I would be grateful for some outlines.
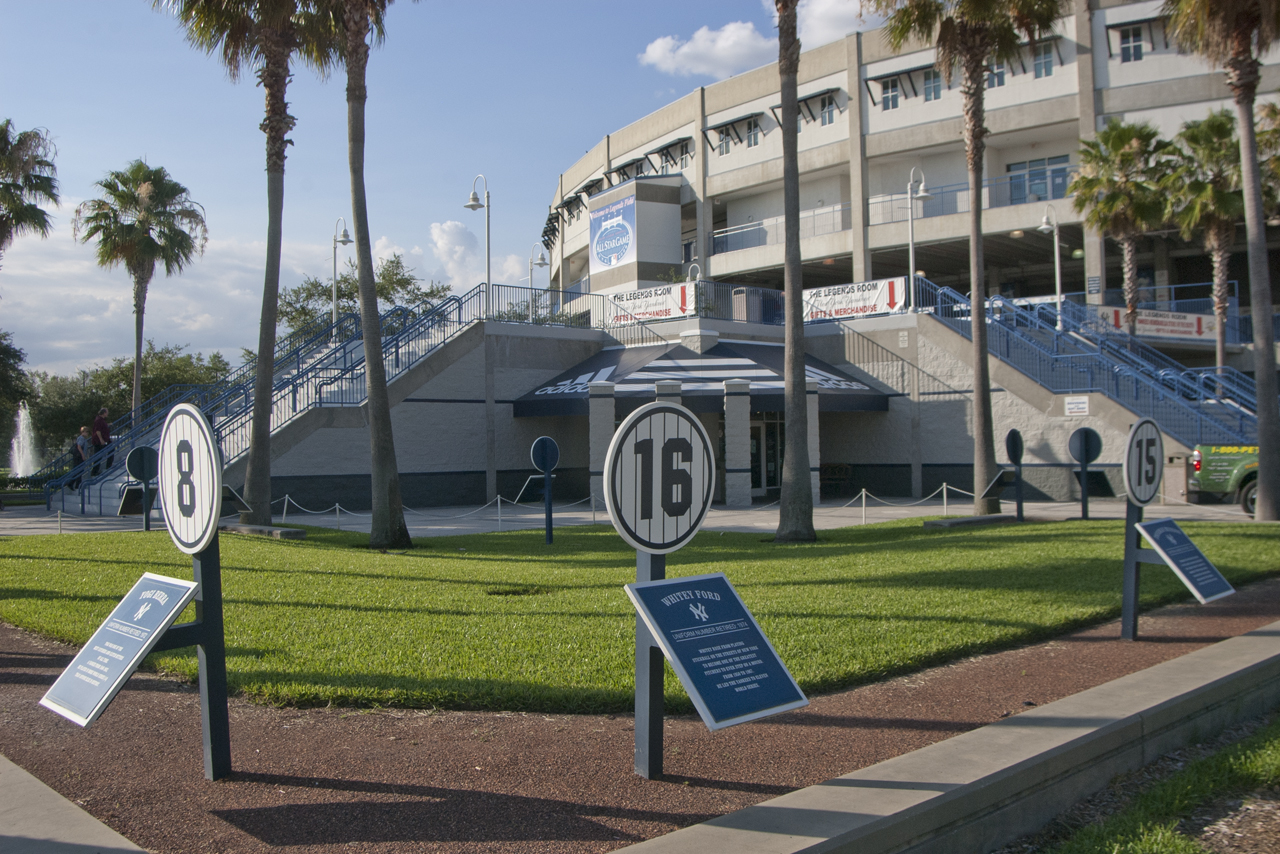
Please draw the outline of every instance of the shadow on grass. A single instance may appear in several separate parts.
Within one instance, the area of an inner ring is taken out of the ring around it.
[[[685,813],[603,806],[572,801],[419,785],[245,772],[233,772],[230,780],[272,787],[288,787],[375,796],[366,800],[290,804],[257,808],[214,810],[210,812],[270,846],[332,845],[336,843],[421,842],[577,841],[584,842],[640,841],[641,837],[610,827],[606,820],[637,822],[679,827],[706,821],[715,814]]]

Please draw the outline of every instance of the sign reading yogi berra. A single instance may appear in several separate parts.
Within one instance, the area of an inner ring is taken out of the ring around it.
[[[636,200],[634,195],[630,195],[590,212],[590,274],[594,274],[636,261]]]
[[[221,454],[212,429],[200,410],[189,404],[179,404],[170,411],[164,426],[159,447],[159,489],[165,516],[171,537],[180,551],[194,555],[208,547],[217,533],[221,507],[222,485]]]
[[[655,554],[666,554],[681,548],[697,533],[710,506],[715,479],[715,468],[710,439],[700,421],[687,409],[676,404],[652,403],[635,410],[617,429],[605,458],[605,500],[614,527],[626,542],[638,550]]]
[[[650,632],[676,672],[708,729],[715,730],[807,705],[807,699],[723,573],[712,574],[624,585],[627,593]]]

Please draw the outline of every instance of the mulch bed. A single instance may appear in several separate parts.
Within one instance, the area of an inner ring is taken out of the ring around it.
[[[153,674],[137,674],[100,720],[85,731],[36,704],[75,650],[0,623],[0,752],[139,845],[155,852],[605,852],[844,774],[1064,697],[1280,619],[1280,578],[1253,585],[1208,606],[1177,605],[1143,616],[1138,643],[1123,642],[1116,621],[1029,647],[984,656],[816,699],[804,709],[710,734],[696,717],[668,718],[664,778],[646,781],[632,773],[633,727],[631,717],[385,710],[271,708],[233,699],[230,708],[234,774],[217,784],[203,780],[198,694],[191,686]]]

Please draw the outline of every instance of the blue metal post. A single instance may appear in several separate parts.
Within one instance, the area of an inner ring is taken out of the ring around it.
[[[647,779],[653,779],[663,774],[664,656],[638,614],[636,618],[635,669],[635,724],[634,728],[635,760],[634,768],[637,774]],[[665,555],[637,551],[636,583],[665,579]]]

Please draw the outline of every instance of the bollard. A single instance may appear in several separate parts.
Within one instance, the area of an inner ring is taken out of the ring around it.
[[[336,528],[341,531],[340,508],[340,504],[335,504],[335,508]]]
[[[62,521],[62,512],[60,509],[57,513],[58,529],[58,534],[63,534]]]
[[[942,486],[943,499],[944,509],[944,518],[948,513],[948,498],[947,491],[948,487],[945,481]]]
[[[866,517],[866,491],[864,487],[861,491],[862,513],[862,523],[864,526],[867,522]]]
[[[290,499],[287,494],[284,499],[283,508],[283,517],[282,522],[287,524],[287,515],[288,507]]]

